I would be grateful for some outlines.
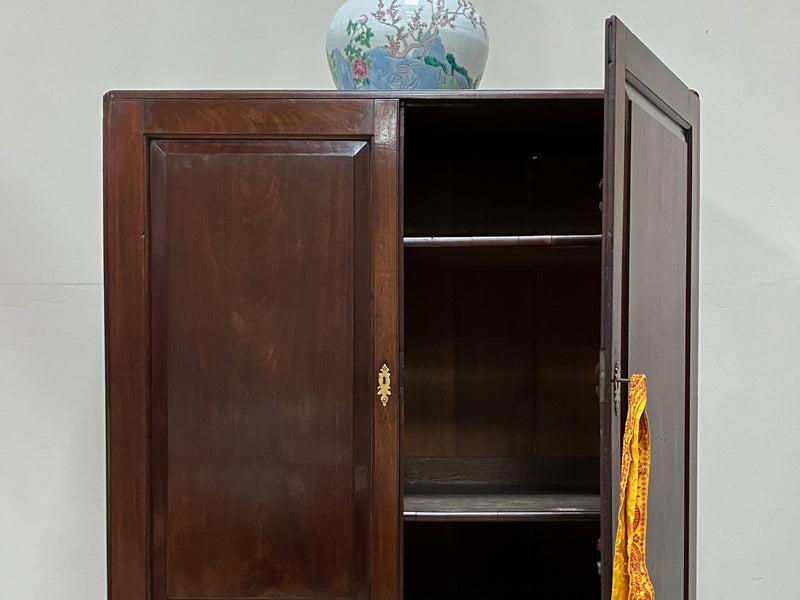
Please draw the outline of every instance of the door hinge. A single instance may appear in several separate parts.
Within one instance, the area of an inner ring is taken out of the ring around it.
[[[605,400],[605,352],[600,349],[599,356],[599,360],[596,367],[596,371],[598,375],[598,384],[596,388],[596,392],[601,406]]]
[[[601,557],[602,557],[602,538],[598,538],[596,544],[597,552],[601,554]],[[598,575],[602,576],[602,559],[600,560],[597,561],[597,569]]]
[[[399,386],[401,390],[404,386],[404,352],[399,352]]]
[[[612,379],[613,389],[614,415],[618,415],[619,413],[621,388],[621,383],[629,383],[630,379],[621,377],[619,362],[615,362],[613,377]]]

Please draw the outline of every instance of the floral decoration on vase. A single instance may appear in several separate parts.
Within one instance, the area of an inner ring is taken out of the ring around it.
[[[488,56],[488,36],[485,21],[469,0],[347,0],[334,17],[327,36],[328,63],[337,88],[356,90],[444,89],[473,89],[478,87]]]

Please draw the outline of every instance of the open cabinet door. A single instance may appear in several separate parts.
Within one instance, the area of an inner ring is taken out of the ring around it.
[[[107,379],[109,596],[110,600],[347,599],[397,599],[398,527],[397,401],[383,404],[377,392],[381,368],[397,373],[397,144],[398,104],[396,100],[293,98],[252,94],[137,94],[108,94],[105,109],[105,208]]]
[[[623,380],[635,372],[647,375],[649,416],[652,450],[647,531],[646,561],[657,598],[690,600],[695,597],[697,357],[697,334],[699,99],[614,16],[607,21],[605,102],[604,275],[603,355],[601,369],[603,441],[602,464],[606,512],[603,516],[602,547],[603,598],[610,598],[614,541],[618,515],[621,424],[625,422],[627,385]]]

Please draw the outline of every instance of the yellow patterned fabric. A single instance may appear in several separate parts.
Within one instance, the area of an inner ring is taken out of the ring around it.
[[[647,509],[647,500],[651,454],[648,421],[645,411],[646,399],[646,377],[642,375],[632,375],[630,384],[629,407],[624,433],[622,453],[619,520],[615,548],[613,575],[612,600],[654,600],[654,592],[645,563],[645,552]]]

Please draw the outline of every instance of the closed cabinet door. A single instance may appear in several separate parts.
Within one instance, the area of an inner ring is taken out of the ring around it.
[[[699,99],[615,17],[607,21],[606,120],[606,163],[604,209],[605,286],[604,297],[604,366],[603,421],[605,428],[603,460],[604,482],[610,482],[603,534],[604,597],[610,597],[613,548],[619,505],[620,442],[626,414],[628,389],[626,380],[634,373],[646,375],[651,457],[646,546],[646,563],[657,598],[688,599],[695,598],[697,359],[697,336]]]
[[[250,97],[222,98],[157,97],[108,99],[106,110],[106,257],[108,339],[109,508],[110,599],[368,599],[396,572],[397,526],[380,506],[397,499],[397,465],[379,450],[397,443],[396,403],[383,404],[376,387],[396,366],[396,251],[389,232],[396,229],[396,102],[363,100],[292,100]],[[373,294],[375,284],[390,290],[393,276],[395,294]]]

